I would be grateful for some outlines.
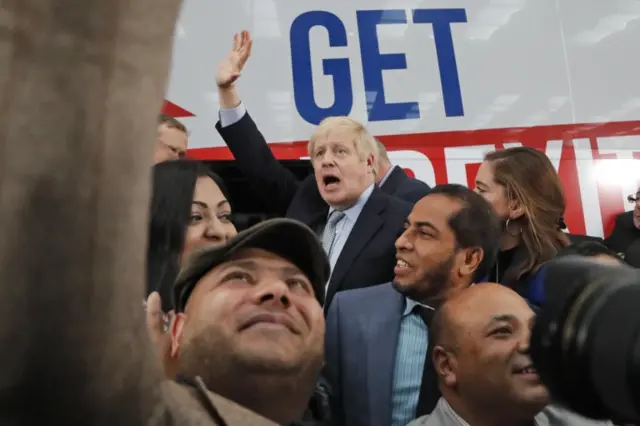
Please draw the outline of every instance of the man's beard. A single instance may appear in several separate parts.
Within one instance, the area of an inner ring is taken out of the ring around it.
[[[447,291],[451,281],[451,273],[455,259],[455,252],[450,257],[439,263],[425,273],[409,286],[401,286],[394,282],[392,284],[395,289],[409,299],[423,303],[431,301],[438,301],[442,299]]]
[[[275,378],[300,377],[314,364],[322,365],[322,355],[321,350],[317,359],[293,361],[278,359],[278,356],[270,357],[265,356],[263,351],[259,351],[255,349],[244,351],[233,346],[228,337],[223,336],[216,330],[206,328],[197,331],[188,341],[184,342],[179,354],[180,373],[189,377],[200,376],[209,389],[215,389],[225,383],[259,380],[259,378],[273,377]]]
[[[285,360],[278,360],[278,347],[265,348],[261,352],[259,347],[239,348],[235,345],[230,336],[226,336],[212,325],[190,336],[180,350],[181,375],[189,378],[200,377],[209,390],[274,421],[288,423],[296,419],[291,418],[298,410],[301,416],[313,393],[323,364],[323,348],[321,339],[318,346],[309,348],[304,352]],[[263,355],[269,350],[273,350],[272,357]],[[286,409],[280,404],[287,404]],[[287,416],[283,421],[282,416]]]

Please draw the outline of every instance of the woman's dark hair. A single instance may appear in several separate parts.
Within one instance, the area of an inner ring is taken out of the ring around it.
[[[157,290],[162,298],[163,308],[166,312],[173,308],[172,287],[180,268],[180,258],[183,250],[185,233],[189,222],[196,181],[201,177],[210,177],[217,185],[228,200],[227,192],[221,179],[201,162],[190,160],[176,160],[157,164],[153,169],[153,186],[150,210],[149,231],[147,255],[147,294]]]

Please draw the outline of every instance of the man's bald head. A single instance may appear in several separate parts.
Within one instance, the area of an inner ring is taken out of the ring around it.
[[[382,142],[376,138],[375,141],[378,149],[379,161],[385,164],[390,164],[390,159],[387,152],[386,148]]]
[[[458,340],[458,334],[477,324],[480,317],[492,316],[496,303],[491,302],[503,303],[508,300],[515,306],[519,305],[526,311],[532,311],[525,300],[514,291],[502,285],[495,283],[484,283],[472,286],[446,301],[435,314],[431,326],[431,338],[435,345],[442,345],[449,349],[454,349]]]
[[[535,374],[529,355],[530,332],[536,315],[526,301],[514,291],[502,285],[493,283],[484,283],[470,287],[447,300],[435,314],[430,329],[433,346],[433,362],[441,381],[441,389],[445,399],[481,406],[500,406],[509,405],[522,408],[525,412],[536,412],[548,402],[548,393]]]

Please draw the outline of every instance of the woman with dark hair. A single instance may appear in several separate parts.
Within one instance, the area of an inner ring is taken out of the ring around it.
[[[565,198],[560,180],[551,162],[543,152],[527,147],[516,147],[488,153],[480,167],[476,180],[476,191],[489,201],[503,226],[498,257],[488,281],[501,283],[513,289],[535,306],[543,302],[541,275],[537,273],[543,264],[554,257],[559,250],[569,245],[569,239],[562,229],[566,227],[563,218],[565,211]]]
[[[172,308],[172,287],[185,255],[198,248],[222,244],[238,233],[231,219],[231,209],[223,182],[202,163],[190,160],[178,160],[157,164],[153,170],[153,190],[150,213],[148,253],[147,258],[147,295],[156,290],[161,296],[163,312],[169,312]]]

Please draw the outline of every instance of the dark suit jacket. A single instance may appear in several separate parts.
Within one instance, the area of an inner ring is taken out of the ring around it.
[[[412,208],[410,204],[388,195],[378,188],[374,188],[373,192],[364,206],[333,270],[326,298],[325,307],[329,306],[334,295],[338,291],[369,286],[391,281],[395,264],[395,241],[402,232],[405,221]],[[223,129],[218,122],[217,128],[236,160],[238,166],[248,177],[270,200],[275,212],[300,221],[317,230],[322,228],[327,218],[329,207],[323,200],[315,195],[318,191],[315,181],[312,177],[301,182],[276,160],[262,135],[248,113],[238,122]]]
[[[588,242],[593,242],[605,245],[605,241],[601,237],[597,237],[585,235],[573,234],[566,234],[569,239],[571,244],[578,244]]]
[[[625,253],[630,246],[635,242],[640,240],[640,231],[633,225],[633,211],[629,211],[616,216],[614,227],[609,237],[605,239],[605,243],[609,248],[617,253]]]
[[[401,167],[394,166],[388,178],[381,187],[384,192],[411,203],[414,204],[429,193],[430,187],[425,183],[417,179],[409,177]]]
[[[234,124],[223,128],[218,121],[216,128],[237,161],[237,165],[250,180],[256,190],[256,195],[261,197],[274,214],[284,215],[293,202],[304,205],[309,204],[313,209],[326,204],[319,193],[313,173],[301,181],[276,160],[265,139],[250,116],[248,111],[241,120]],[[389,177],[381,187],[383,192],[413,204],[426,195],[430,189],[426,183],[410,177],[399,167],[395,167]]]
[[[362,289],[338,293],[327,315],[325,346],[326,362],[324,377],[328,389],[333,426],[387,426],[391,424],[392,392],[395,359],[402,317],[405,307],[405,297],[393,289],[390,283]]]

